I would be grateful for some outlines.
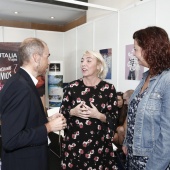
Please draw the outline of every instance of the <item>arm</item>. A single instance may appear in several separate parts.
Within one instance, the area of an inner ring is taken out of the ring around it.
[[[10,151],[25,147],[27,147],[43,145],[47,143],[47,132],[53,131],[54,130],[58,130],[65,127],[66,123],[64,119],[63,118],[65,117],[60,117],[51,121],[48,123],[46,123],[46,118],[44,114],[45,114],[39,105],[39,100],[36,99],[37,95],[34,95],[33,91],[26,85],[28,84],[22,84],[22,82],[16,83],[16,82],[12,84],[5,90],[9,92],[3,93],[2,102],[1,100],[2,108],[2,136],[3,145],[4,149]]]
[[[91,111],[90,115],[92,115],[89,117],[93,117],[100,120],[102,123],[104,132],[106,136],[106,139],[110,140],[110,138],[113,142],[114,131],[115,133],[117,126],[118,113],[117,104],[117,98],[116,91],[113,85],[111,84],[108,85],[107,82],[104,87],[102,89],[101,94],[103,98],[102,101],[100,110],[96,110],[98,109],[91,103],[91,107],[89,110]],[[104,107],[101,106],[104,105]]]
[[[126,117],[126,119],[123,125],[123,126],[125,130],[125,137],[123,143],[122,149],[125,155],[129,154],[128,153],[127,142],[126,141],[127,127],[127,121],[128,117],[127,119],[128,114]]]
[[[72,117],[74,116],[79,117],[83,119],[88,119],[89,114],[87,113],[87,109],[84,104],[86,102],[80,100],[79,102],[75,101],[72,100],[73,96],[72,95],[72,91],[70,87],[68,86],[64,89],[64,93],[62,103],[60,109],[60,111],[66,118],[68,120]]]
[[[68,120],[72,115],[71,116],[70,111],[72,109],[72,105],[71,101],[72,103],[71,91],[69,87],[69,85],[66,87],[65,87],[63,91],[64,91],[64,93],[60,109],[60,114],[61,112],[68,122]]]
[[[111,130],[115,132],[117,127],[118,114],[117,101],[117,96],[116,91],[113,85],[111,85],[111,87],[110,91],[108,95],[109,98],[107,107],[106,118],[106,122],[108,126]]]
[[[103,100],[103,102],[105,101],[107,103],[105,111],[105,113],[100,112],[96,106],[94,105],[98,103],[94,103],[90,102],[91,107],[90,107],[84,103],[82,105],[82,112],[81,110],[77,111],[77,108],[75,108],[71,110],[71,114],[76,115],[78,115],[80,112],[83,117],[87,119],[88,118],[94,118],[100,120],[101,122],[106,123],[110,126],[115,126],[110,128],[116,129],[117,124],[116,124],[118,116],[118,113],[116,104],[117,98],[116,100],[116,95],[117,97],[115,89],[113,85],[110,85],[110,89],[105,93],[107,94],[103,94],[103,98],[104,96],[108,96],[108,98]],[[107,119],[108,116],[108,121]]]
[[[105,115],[106,117],[106,139],[109,135],[110,136],[112,143],[114,138],[114,134],[115,132],[117,127],[118,113],[117,102],[117,98],[116,91],[113,85],[111,85],[108,92],[107,97],[108,95],[107,103],[107,107]]]
[[[40,145],[45,144],[47,141],[47,132],[46,128],[44,124],[37,126],[36,127],[37,123],[36,118],[40,113],[35,113],[35,109],[32,114],[35,114],[35,117],[31,115],[31,104],[30,106],[31,100],[31,95],[32,95],[28,89],[29,88],[24,85],[18,85],[21,83],[14,83],[5,91],[9,91],[3,95],[2,104],[2,128],[2,140],[4,149],[11,151],[20,148],[29,146]],[[28,120],[31,116],[31,120],[34,117],[32,124]],[[35,123],[34,120],[36,121]]]
[[[125,144],[125,140],[127,139],[124,138],[122,149],[125,155],[129,154],[128,153],[128,150],[126,145]],[[127,127],[127,115],[123,125],[125,133],[125,137],[126,137]]]
[[[84,103],[86,102],[82,102],[74,108],[70,110],[70,115],[72,116],[76,116],[84,119],[93,118],[97,119],[105,123],[106,123],[106,118],[105,114],[99,112],[97,108],[91,103],[90,102],[91,107],[88,106]]]
[[[162,170],[166,169],[170,162],[170,156],[169,158],[170,148],[170,122],[169,124],[170,118],[170,80],[165,81],[167,82],[163,82],[163,88],[161,98],[162,102],[161,108],[160,119],[159,124],[160,122],[160,132],[158,137],[156,141],[154,146],[153,151],[149,156],[149,159],[146,166],[146,170]]]

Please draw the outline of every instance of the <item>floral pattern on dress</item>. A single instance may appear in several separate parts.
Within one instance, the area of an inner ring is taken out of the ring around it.
[[[62,144],[62,169],[91,170],[117,170],[117,166],[115,161],[114,154],[112,146],[112,142],[118,116],[118,113],[116,104],[116,93],[115,89],[113,85],[104,81],[100,81],[100,83],[93,87],[89,87],[85,86],[82,79],[80,79],[70,83],[64,90],[64,94],[63,99],[60,110],[67,119],[67,128],[65,131],[65,137]],[[91,107],[90,102],[91,102],[97,107],[98,111],[106,115],[106,123],[100,121],[100,120],[92,118],[87,119],[83,119],[74,116],[70,116],[69,111],[81,102],[81,101],[85,101],[87,105]]]

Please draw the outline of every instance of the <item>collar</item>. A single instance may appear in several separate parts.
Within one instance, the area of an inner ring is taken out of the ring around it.
[[[35,85],[36,87],[36,85],[38,82],[38,81],[29,71],[22,67],[19,67],[24,70],[28,73]]]
[[[162,72],[161,74],[158,74],[150,78],[150,80],[158,79],[156,78],[162,75],[162,73],[168,72],[166,71],[170,71],[168,69],[163,71]],[[147,71],[143,73],[143,78],[141,78],[145,80],[147,77],[149,73],[149,70],[147,70]]]

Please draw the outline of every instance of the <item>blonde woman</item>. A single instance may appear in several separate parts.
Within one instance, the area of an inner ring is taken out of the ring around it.
[[[115,161],[114,156],[112,145],[113,135],[116,128],[116,125],[118,114],[116,103],[116,91],[114,85],[111,84],[103,80],[105,78],[107,71],[106,65],[104,60],[100,53],[92,51],[86,51],[81,60],[81,69],[83,76],[83,78],[76,80],[72,82],[66,87],[64,91],[64,95],[61,107],[61,111],[67,120],[68,125],[65,131],[66,135],[64,139],[63,145],[62,169],[80,169],[87,170],[94,169],[98,170],[103,169],[109,169],[116,170],[117,168]]]

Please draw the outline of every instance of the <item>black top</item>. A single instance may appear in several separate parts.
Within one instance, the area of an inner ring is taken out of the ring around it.
[[[82,79],[79,79],[70,83],[64,90],[64,95],[61,107],[61,111],[66,118],[68,126],[67,127],[66,134],[63,145],[63,170],[66,166],[66,170],[67,169],[72,166],[72,169],[82,169],[84,170],[90,167],[93,168],[100,169],[100,167],[112,169],[115,164],[113,157],[114,155],[112,146],[111,141],[113,137],[116,126],[118,114],[117,110],[116,101],[116,93],[115,89],[113,85],[104,81],[100,81],[98,85],[91,87],[85,85]],[[107,122],[105,123],[97,119],[92,118],[86,119],[82,119],[78,117],[73,116],[71,117],[69,113],[71,108],[72,109],[82,101],[85,101],[87,105],[91,107],[90,102],[92,102],[96,108],[97,107],[98,111],[106,115]]]

